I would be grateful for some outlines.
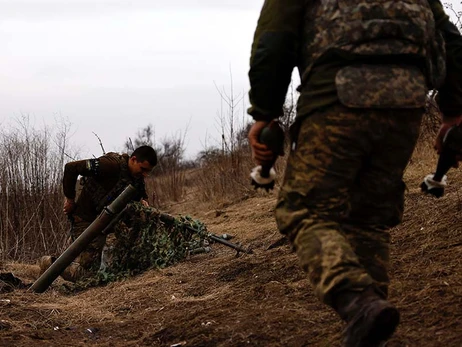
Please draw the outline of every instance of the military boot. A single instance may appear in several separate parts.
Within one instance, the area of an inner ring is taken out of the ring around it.
[[[391,337],[399,323],[400,316],[398,310],[375,291],[373,287],[370,287],[361,292],[346,292],[339,295],[336,301],[336,308],[341,318],[345,320],[347,324],[344,334],[344,347],[376,347],[385,346],[387,340]]]
[[[37,265],[39,266],[40,270],[39,276],[40,276],[53,264],[56,259],[56,257],[50,256],[42,256],[39,260],[38,258]]]
[[[86,272],[82,266],[78,263],[76,262],[72,262],[68,267],[64,269],[60,276],[65,280],[71,282],[76,282],[80,279],[85,276]]]

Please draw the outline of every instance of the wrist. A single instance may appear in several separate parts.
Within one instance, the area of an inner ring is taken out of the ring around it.
[[[283,114],[282,108],[281,111],[277,113],[267,112],[263,112],[263,110],[258,108],[254,106],[251,106],[248,110],[248,114],[251,115],[255,122],[256,121],[260,121],[269,122],[280,117],[278,116]]]

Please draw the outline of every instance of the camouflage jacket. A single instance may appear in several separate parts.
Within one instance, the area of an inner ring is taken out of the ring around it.
[[[339,71],[349,66],[361,64],[371,64],[413,67],[421,71],[424,87],[434,87],[440,80],[440,108],[448,115],[462,112],[461,74],[462,68],[461,37],[456,27],[450,22],[439,0],[370,0],[362,2],[350,0],[329,0],[315,1],[293,0],[266,0],[261,12],[253,42],[249,74],[251,89],[249,94],[251,105],[248,112],[256,120],[268,120],[280,116],[293,69],[297,66],[301,79],[301,83],[297,111],[299,117],[303,117],[316,109],[339,102],[336,78]],[[406,87],[408,81],[401,79],[384,80],[385,85],[390,81],[402,83],[389,89]],[[420,81],[413,72],[409,77],[410,81]],[[445,80],[443,75],[446,66],[449,71]],[[358,81],[367,87],[372,84],[367,82]],[[447,57],[443,56],[446,45]]]
[[[84,220],[90,222],[94,220],[101,211],[103,207],[111,203],[123,190],[129,184],[133,185],[138,189],[138,194],[134,200],[139,200],[147,197],[143,179],[136,179],[131,176],[128,167],[128,162],[129,156],[125,154],[120,155],[116,153],[109,153],[99,158],[70,162],[65,165],[63,180],[63,187],[64,195],[68,198],[73,200],[76,196],[76,184],[78,176],[83,176],[84,180],[83,186],[77,200],[77,205],[74,214]]]

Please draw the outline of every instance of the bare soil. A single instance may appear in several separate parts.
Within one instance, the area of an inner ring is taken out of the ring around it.
[[[298,264],[297,258],[287,243],[267,249],[281,239],[274,222],[273,211],[276,195],[262,193],[257,196],[211,206],[195,202],[192,195],[183,202],[172,206],[167,213],[189,215],[206,223],[209,231],[219,234],[227,233],[236,236],[232,241],[253,249],[254,253],[236,255],[235,251],[219,244],[212,244],[212,252],[192,256],[176,266],[147,272],[135,278],[72,294],[63,290],[64,282],[58,279],[44,294],[36,294],[20,288],[0,295],[0,345],[21,347],[40,346],[330,346],[340,346],[343,325],[333,311],[319,302],[314,296],[307,279]],[[406,182],[409,188],[406,197],[406,211],[403,224],[391,231],[393,239],[390,298],[402,312],[402,322],[387,347],[410,346],[462,346],[462,238],[461,215],[462,175],[459,170],[452,170],[449,175],[450,184],[443,198],[438,199],[423,195],[418,187],[424,175],[429,173],[433,163],[422,166],[417,159],[406,172]],[[11,271],[26,283],[32,283],[38,275],[38,268],[32,264],[4,264],[2,272]]]

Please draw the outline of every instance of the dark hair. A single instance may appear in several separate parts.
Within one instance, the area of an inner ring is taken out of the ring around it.
[[[135,149],[133,153],[132,153],[130,157],[136,157],[137,162],[141,162],[148,161],[150,165],[155,166],[157,163],[157,156],[156,151],[150,146],[144,145]]]

